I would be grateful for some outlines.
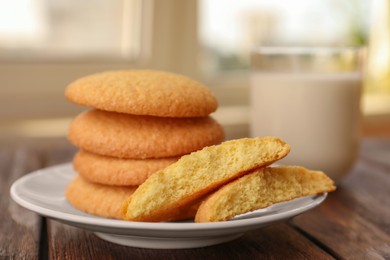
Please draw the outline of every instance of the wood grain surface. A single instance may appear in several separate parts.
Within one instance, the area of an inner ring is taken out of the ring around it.
[[[53,220],[44,218],[19,206],[10,198],[9,188],[16,179],[36,169],[71,161],[76,149],[63,140],[42,146],[30,146],[19,145],[0,147],[0,259],[390,259],[390,170],[390,139],[371,139],[364,142],[360,158],[352,172],[337,190],[329,195],[325,202],[316,208],[287,221],[261,229],[252,230],[237,240],[214,246],[192,249],[168,250],[159,250],[124,247],[101,240],[91,232],[63,224]]]

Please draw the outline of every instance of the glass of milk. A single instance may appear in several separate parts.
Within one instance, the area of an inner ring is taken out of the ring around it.
[[[362,85],[360,63],[361,51],[357,48],[324,48],[310,47],[306,48],[290,47],[260,47],[253,52],[250,97],[251,112],[250,131],[252,137],[261,136],[277,136],[291,145],[291,153],[279,163],[281,164],[300,165],[310,169],[323,171],[338,184],[351,170],[358,155],[359,150],[360,120],[360,100]]]

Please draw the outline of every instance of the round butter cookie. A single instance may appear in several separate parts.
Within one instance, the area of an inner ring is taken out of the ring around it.
[[[149,70],[123,70],[119,71],[111,71],[99,73],[84,77],[77,80],[72,83],[66,88],[65,95],[70,101],[82,105],[109,111],[141,115],[147,115],[165,117],[198,117],[205,116],[215,111],[217,107],[217,100],[211,91],[201,84],[184,76],[166,72]]]
[[[68,200],[75,208],[91,214],[103,217],[121,219],[122,210],[123,204],[134,191],[136,190],[137,186],[120,187],[97,184],[89,182],[78,176],[68,184],[65,195]]]
[[[148,177],[157,171],[166,167],[179,159],[178,157],[155,159],[145,159],[141,160],[137,159],[122,159],[111,157],[98,155],[81,150],[75,155],[73,162],[73,167],[83,178],[91,182],[108,185],[125,186],[142,184]]]
[[[119,113],[109,112],[93,109],[84,112],[80,114],[71,122],[68,133],[68,138],[71,143],[76,146],[92,153],[119,158],[131,158],[135,159],[156,158],[163,158],[179,156],[198,150],[204,147],[222,142],[224,138],[224,132],[222,126],[209,116],[197,118],[169,118],[146,116],[139,116]]]

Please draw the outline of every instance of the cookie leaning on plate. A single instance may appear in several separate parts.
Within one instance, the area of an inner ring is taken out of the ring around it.
[[[152,222],[173,220],[172,213],[181,208],[187,206],[208,193],[237,178],[256,168],[267,166],[287,155],[290,150],[290,146],[277,138],[271,137],[265,137],[263,138],[245,138],[227,141],[219,145],[210,146],[182,157],[175,163],[149,177],[135,192],[128,201],[123,210],[124,214],[124,219],[135,221],[152,221]]]
[[[136,159],[123,159],[112,157],[98,155],[81,150],[74,156],[73,163],[74,169],[85,179],[91,182],[108,185],[123,186],[135,185],[137,186],[141,184],[151,175],[157,171],[173,163],[179,159],[178,157],[155,159],[144,159],[140,160]]]
[[[333,185],[333,181],[321,171],[313,171],[297,166],[284,166],[282,167],[267,167],[259,169],[227,184],[207,197],[201,204],[198,210],[195,218],[195,222],[206,222],[225,221],[230,219],[235,216],[259,209],[267,207],[273,204],[290,200],[301,197],[334,191],[336,187]]]
[[[169,118],[146,116],[141,116],[119,113],[109,112],[93,109],[80,114],[71,123],[68,133],[68,138],[71,143],[76,146],[92,153],[120,158],[131,158],[135,159],[156,158],[163,158],[183,155],[210,145],[218,144],[224,140],[224,131],[221,125],[209,116],[196,118]]]
[[[215,111],[217,107],[217,100],[210,90],[198,82],[181,75],[166,72],[149,70],[122,70],[120,71],[110,71],[95,74],[81,78],[68,85],[65,94],[69,100],[78,104],[108,111],[125,113],[137,115],[148,115],[164,117],[199,117],[206,116]]]

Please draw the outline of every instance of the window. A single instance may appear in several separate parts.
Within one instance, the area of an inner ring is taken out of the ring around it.
[[[85,1],[71,0],[20,0],[16,1],[0,1],[0,47],[1,55],[11,58],[21,57],[26,58],[72,59],[108,57],[112,58],[139,59],[142,52],[142,43],[143,35],[148,32],[145,27],[148,23],[143,23],[141,19],[145,19],[145,4],[140,0],[114,0],[110,1],[100,0],[89,0]]]

